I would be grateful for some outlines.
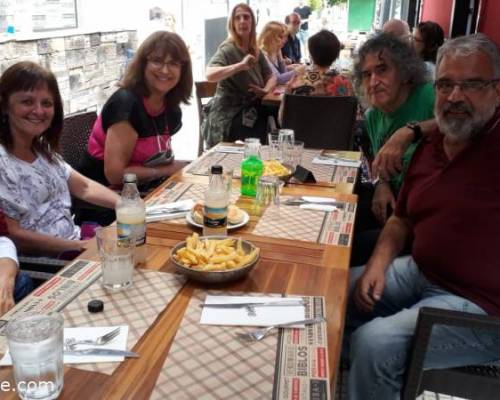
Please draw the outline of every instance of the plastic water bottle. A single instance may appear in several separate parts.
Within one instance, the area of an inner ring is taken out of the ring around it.
[[[229,195],[223,179],[222,170],[223,172],[222,166],[218,165],[211,166],[211,176],[209,185],[207,191],[205,192],[204,207],[203,230],[203,235],[227,235],[227,216],[229,199]]]
[[[260,142],[257,138],[251,140],[246,140],[245,147],[244,159],[241,164],[241,194],[245,196],[255,197],[258,179],[263,173],[263,163],[259,156]]]
[[[145,221],[146,217],[145,203],[141,198],[137,186],[137,178],[135,174],[125,174],[123,187],[121,197],[116,206],[117,228],[119,238],[126,238],[134,235],[136,239],[135,260],[136,265],[145,263],[146,257],[146,247],[145,243],[146,225]]]

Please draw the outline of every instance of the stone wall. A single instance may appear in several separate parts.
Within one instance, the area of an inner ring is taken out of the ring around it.
[[[94,33],[25,41],[11,41],[0,43],[0,73],[13,64],[19,61],[28,60],[39,63],[55,73],[64,103],[65,115],[81,112],[87,110],[100,110],[107,99],[117,88],[116,84],[124,72],[129,50],[135,50],[137,46],[137,36],[136,31],[122,31],[116,32]]]

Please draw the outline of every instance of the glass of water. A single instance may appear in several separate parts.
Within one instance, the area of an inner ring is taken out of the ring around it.
[[[256,190],[256,205],[259,211],[266,207],[279,207],[280,203],[279,192],[280,194],[280,181],[278,177],[272,176],[261,176],[259,179]]]
[[[14,376],[17,388],[17,394],[24,400],[46,400],[58,398],[63,386],[63,332],[64,322],[62,316],[57,313],[47,315],[38,315],[24,316],[9,322],[6,332],[9,349],[13,364]]]
[[[135,237],[119,238],[116,226],[110,226],[97,229],[96,234],[98,251],[101,259],[102,271],[102,283],[104,288],[114,290],[119,290],[124,289],[131,285],[133,276],[134,264]]]
[[[280,129],[278,135],[278,140],[279,144],[282,154],[284,153],[294,145],[295,139],[294,131],[291,129]]]

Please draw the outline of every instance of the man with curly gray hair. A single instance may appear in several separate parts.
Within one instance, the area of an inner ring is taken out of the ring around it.
[[[500,223],[500,170],[497,165],[500,149],[500,54],[495,44],[484,35],[478,34],[449,40],[438,51],[435,86],[436,90],[435,114],[438,126],[423,139],[414,154],[398,199],[394,215],[387,221],[373,254],[365,267],[351,268],[349,298],[347,309],[344,356],[350,345],[349,399],[399,399],[420,307],[427,307],[500,317],[500,276],[498,246],[498,227]],[[423,365],[423,369],[438,369],[491,363],[500,359],[500,339],[496,333],[460,327],[439,325],[434,327]],[[411,256],[397,257],[406,241],[412,238]]]

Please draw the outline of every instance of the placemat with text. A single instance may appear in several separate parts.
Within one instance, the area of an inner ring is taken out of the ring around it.
[[[352,241],[356,208],[356,204],[344,202],[341,207],[332,212],[328,212],[302,209],[297,206],[292,206],[282,205],[279,207],[270,207],[266,209],[253,230],[252,234],[263,236],[321,243],[325,244],[341,246],[350,246]]]
[[[183,286],[186,280],[183,276],[169,273],[136,269],[134,273],[132,286],[122,291],[114,292],[105,290],[98,281],[91,286],[70,303],[66,307],[62,312],[67,327],[74,326],[104,326],[129,325],[129,330],[126,349],[131,350],[145,332],[154,322],[160,312],[162,312]],[[91,364],[76,364],[71,366],[79,369],[98,372],[111,375],[121,363],[93,363]],[[88,313],[87,308],[88,302],[94,299],[102,300],[104,304],[104,311],[99,313]]]
[[[192,297],[150,399],[219,399],[250,399],[302,400],[316,398],[310,395],[316,390],[324,390],[321,399],[329,399],[328,368],[326,322],[300,329],[280,329],[279,334],[271,334],[261,341],[250,343],[242,341],[235,336],[236,332],[252,331],[254,327],[232,327],[199,324],[202,310],[200,306],[204,301],[206,294],[223,294],[215,291],[196,290]],[[322,298],[305,297],[306,303],[306,318],[323,316],[324,307],[318,308],[316,298],[324,306]],[[245,293],[245,295],[260,295]]]

